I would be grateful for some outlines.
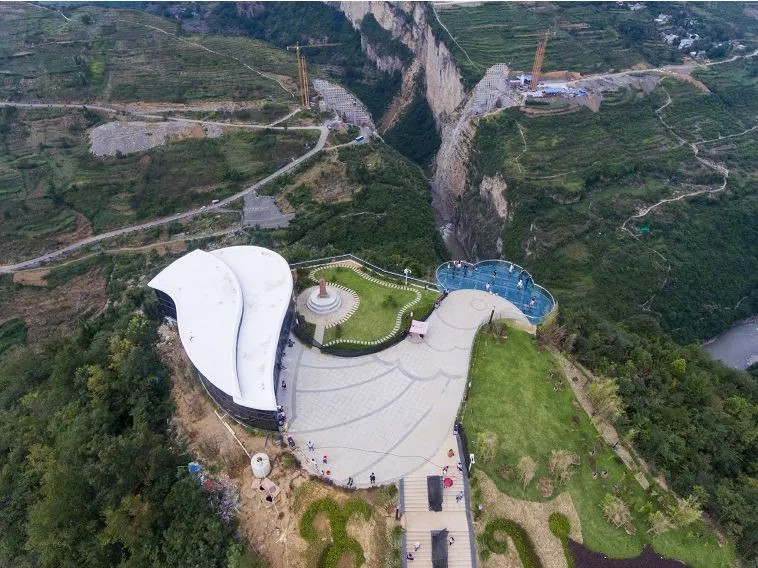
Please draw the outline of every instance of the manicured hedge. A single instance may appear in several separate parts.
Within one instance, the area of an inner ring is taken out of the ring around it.
[[[349,519],[353,514],[360,514],[367,521],[371,515],[371,509],[367,503],[359,499],[351,499],[341,508],[332,498],[326,498],[311,503],[300,518],[300,534],[307,541],[315,541],[318,537],[313,525],[313,521],[318,514],[323,512],[328,515],[332,536],[332,541],[325,549],[319,561],[319,568],[336,568],[341,557],[346,554],[353,553],[356,567],[365,563],[365,555],[359,543],[347,535],[346,526]]]
[[[568,568],[574,568],[574,564],[573,557],[571,553],[568,540],[570,535],[571,525],[569,519],[561,513],[555,512],[549,516],[549,527],[552,533],[560,540],[563,547]]]
[[[542,568],[542,565],[535,551],[534,545],[527,533],[521,526],[512,521],[501,518],[497,518],[488,522],[482,535],[481,542],[493,553],[504,553],[506,549],[505,543],[494,538],[494,531],[502,531],[510,536],[519,555],[523,568]]]

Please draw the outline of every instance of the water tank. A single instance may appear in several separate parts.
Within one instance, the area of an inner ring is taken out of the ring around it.
[[[253,475],[257,478],[263,478],[267,477],[271,470],[270,458],[264,453],[257,453],[251,457],[251,464]]]

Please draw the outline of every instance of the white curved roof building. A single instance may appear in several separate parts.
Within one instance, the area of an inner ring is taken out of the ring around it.
[[[173,262],[147,284],[156,290],[165,314],[177,320],[180,338],[188,356],[198,371],[205,386],[216,401],[237,418],[255,426],[276,429],[276,395],[281,357],[288,335],[293,309],[293,282],[289,266],[283,257],[271,250],[253,246],[235,246],[208,252],[196,250]]]

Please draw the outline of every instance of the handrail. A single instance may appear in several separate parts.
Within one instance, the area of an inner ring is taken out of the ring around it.
[[[471,267],[478,267],[482,265],[490,265],[494,264],[503,265],[508,265],[513,264],[514,269],[522,270],[532,279],[533,287],[543,293],[548,298],[551,303],[551,310],[541,316],[536,316],[525,313],[523,310],[519,309],[529,322],[535,325],[539,325],[555,312],[557,307],[557,303],[553,295],[545,288],[535,282],[530,272],[523,267],[515,263],[500,259],[488,259],[473,263],[460,261]],[[443,268],[447,268],[452,261],[441,263],[436,269],[435,274],[439,282],[439,271]],[[439,287],[446,291],[449,289],[440,283]]]
[[[358,257],[352,254],[343,254],[330,257],[304,261],[294,263],[290,263],[290,268],[308,268],[318,266],[333,264],[345,260],[351,260],[380,274],[385,275],[391,278],[414,284],[425,288],[431,288],[441,292],[442,290],[439,284],[421,279],[403,275],[381,268]]]

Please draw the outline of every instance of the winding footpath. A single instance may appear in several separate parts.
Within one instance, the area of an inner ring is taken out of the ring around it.
[[[230,124],[179,118],[172,119],[190,123],[213,124],[253,129],[296,130],[318,130],[320,134],[318,141],[314,147],[304,154],[278,170],[235,194],[221,200],[217,204],[206,205],[154,220],[121,228],[91,236],[67,246],[27,260],[13,264],[0,265],[0,273],[10,273],[23,269],[32,268],[98,242],[170,223],[179,220],[187,219],[226,207],[234,201],[257,190],[278,177],[292,170],[324,148],[329,131],[325,124],[318,126],[303,126],[281,127],[247,124]],[[52,103],[26,103],[0,102],[0,106],[13,106],[27,108],[85,108],[96,111],[116,113],[120,112],[142,117],[152,116],[137,111],[126,109],[119,110],[114,108],[96,105],[83,105]]]

